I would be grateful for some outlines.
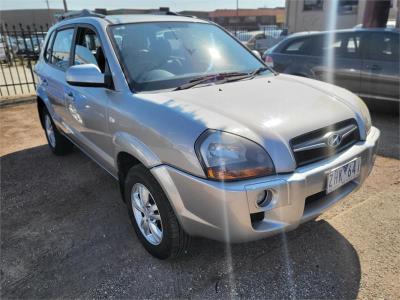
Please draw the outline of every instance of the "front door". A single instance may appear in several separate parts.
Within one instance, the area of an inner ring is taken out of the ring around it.
[[[85,151],[107,169],[112,169],[113,163],[112,138],[109,133],[108,126],[108,113],[107,108],[108,102],[114,91],[110,89],[102,87],[88,87],[72,86],[67,83],[66,92],[66,107],[68,122],[74,130],[76,135]],[[73,53],[72,65],[89,64],[93,64],[99,67],[102,73],[108,72],[108,65],[102,49],[100,40],[94,29],[90,27],[78,27],[72,53]]]

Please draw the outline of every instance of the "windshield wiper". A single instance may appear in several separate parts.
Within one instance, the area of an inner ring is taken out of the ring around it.
[[[228,72],[202,76],[194,79],[188,82],[177,87],[174,91],[179,90],[189,89],[203,83],[205,83],[212,80],[215,81],[222,81],[222,83],[237,81],[245,79],[251,79],[258,75],[259,74],[267,70],[269,70],[269,68],[265,67],[261,67],[249,73],[243,72]]]
[[[263,72],[269,70],[269,68],[265,67],[261,67],[249,73],[246,73],[242,75],[238,75],[238,76],[227,79],[226,82],[230,82],[237,81],[245,79],[251,79]]]
[[[221,73],[202,76],[196,78],[192,80],[177,87],[174,91],[176,90],[180,90],[189,89],[200,84],[205,83],[212,80],[214,81],[225,80],[230,77],[248,76],[248,73],[240,72],[227,72],[225,73]]]

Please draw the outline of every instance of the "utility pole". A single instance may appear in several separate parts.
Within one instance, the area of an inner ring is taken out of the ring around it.
[[[236,12],[238,18],[239,15],[239,0],[236,0]]]
[[[46,6],[47,6],[48,16],[49,22],[47,23],[51,24],[53,21],[50,11],[50,9],[49,0],[45,0]]]
[[[64,11],[67,12],[68,12],[68,9],[66,0],[63,0]]]
[[[363,28],[385,28],[388,20],[391,3],[391,0],[369,0],[366,4],[363,20]]]

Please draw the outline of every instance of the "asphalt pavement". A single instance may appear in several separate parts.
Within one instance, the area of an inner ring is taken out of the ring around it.
[[[325,213],[315,222],[308,223],[291,232],[255,242],[230,246],[225,244],[198,238],[194,240],[191,251],[181,258],[173,261],[160,261],[150,256],[141,246],[130,225],[125,205],[120,198],[117,182],[78,150],[65,157],[53,156],[45,143],[45,138],[39,124],[34,103],[0,109],[1,197],[1,295],[2,299],[13,298],[192,298],[205,299],[238,298],[311,298],[315,299],[368,298],[400,299],[400,196],[399,117],[386,111],[373,114],[374,124],[382,130],[381,146],[374,170],[362,188]]]

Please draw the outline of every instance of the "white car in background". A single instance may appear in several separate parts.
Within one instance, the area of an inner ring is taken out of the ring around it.
[[[280,41],[286,37],[281,35],[282,30],[278,29],[272,29],[266,26],[265,30],[252,31],[246,32],[239,32],[234,35],[247,47],[252,50],[256,50],[262,53],[272,47]]]
[[[5,47],[3,40],[3,38],[0,34],[0,61],[1,63],[7,61],[7,57]]]

